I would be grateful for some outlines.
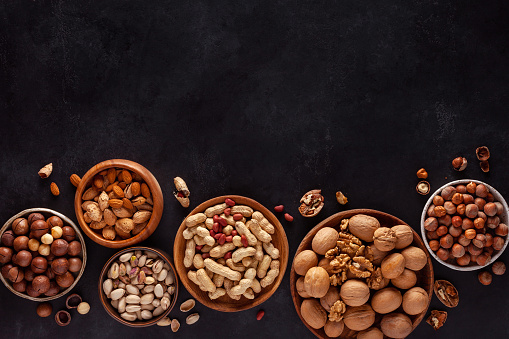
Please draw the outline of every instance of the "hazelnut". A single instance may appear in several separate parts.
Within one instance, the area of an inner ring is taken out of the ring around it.
[[[438,239],[439,237],[436,231],[431,232],[427,231],[426,234],[428,239],[433,240]]]
[[[493,249],[498,251],[502,249],[504,245],[504,239],[498,236],[495,236],[493,240],[493,246],[492,244]]]
[[[495,230],[495,234],[501,236],[506,236],[508,233],[509,229],[507,225],[506,224],[500,223],[496,228]]]
[[[476,183],[472,182],[470,182],[470,183],[466,185],[466,189],[468,193],[474,194],[476,191],[476,185],[477,187]]]
[[[373,296],[371,300],[371,306],[375,312],[382,314],[386,314],[394,311],[399,308],[401,304],[403,299],[400,291],[395,288],[390,287],[379,290]]]
[[[491,259],[491,255],[486,252],[484,252],[478,256],[476,261],[478,265],[483,266],[485,266]]]
[[[397,249],[401,249],[406,247],[410,245],[413,241],[413,231],[411,227],[407,225],[396,225],[391,228],[391,230],[395,232],[396,237],[396,241],[395,248]]]
[[[495,200],[495,198],[493,194],[492,193],[488,193],[486,197],[486,201],[489,202],[494,202]]]
[[[483,210],[487,202],[482,198],[475,198],[474,203],[474,204],[478,206],[478,208],[480,211]]]
[[[474,228],[474,224],[472,220],[467,218],[464,218],[462,222],[462,229],[465,230],[473,229]]]
[[[57,295],[60,291],[60,288],[55,281],[51,281],[49,290],[45,293],[46,297],[47,295],[48,297]]]
[[[451,186],[447,186],[442,190],[441,195],[444,200],[451,200],[452,196],[456,193],[456,188]]]
[[[53,261],[51,264],[51,268],[53,272],[57,275],[62,275],[69,271],[69,263],[67,259],[63,258],[59,258],[54,260]]]
[[[364,305],[353,307],[348,307],[344,315],[344,324],[350,329],[356,331],[361,331],[366,329],[372,326],[375,321],[375,313],[370,305]]]
[[[359,306],[365,304],[368,300],[370,296],[370,290],[367,284],[360,280],[354,279],[350,279],[341,285],[340,294],[341,298],[346,305],[353,306]]]
[[[463,171],[467,166],[467,159],[463,157],[458,157],[452,160],[452,164],[453,168],[457,171]]]
[[[313,238],[312,243],[312,248],[314,252],[320,255],[325,255],[326,252],[336,246],[336,242],[338,238],[338,232],[333,228],[329,227],[325,227],[320,229]],[[316,261],[318,262],[318,257]]]
[[[469,253],[465,253],[463,256],[456,259],[457,264],[461,266],[467,266],[471,262],[471,258]]]
[[[14,287],[12,288],[18,292],[23,293],[26,291],[27,285],[28,284],[26,280],[24,278],[23,280],[17,283],[13,283],[12,287]]]
[[[435,231],[438,227],[438,220],[434,217],[429,217],[425,220],[424,224],[424,228],[428,231]]]
[[[494,246],[487,248],[489,247],[486,247],[484,248],[485,254],[486,252],[489,256],[493,255],[494,251],[495,251],[493,247]]]
[[[463,194],[467,193],[467,190],[465,185],[460,185],[462,184],[456,186],[457,193],[459,193]]]
[[[80,242],[76,241],[71,241],[73,242],[69,243],[68,249],[67,253],[71,256],[76,256],[80,254],[82,249],[81,246]]]
[[[417,271],[421,270],[425,266],[427,262],[427,257],[425,252],[421,249],[417,247],[411,246],[401,251],[401,255],[405,258],[405,268]]]
[[[413,329],[412,322],[408,316],[401,313],[392,313],[384,316],[382,319],[380,324],[383,334],[388,337],[395,338],[402,338],[406,337],[411,333]]]
[[[26,267],[29,266],[32,260],[32,254],[24,249],[16,254],[16,264],[22,267]]]
[[[427,211],[427,215],[430,217],[437,217],[434,211],[435,205],[433,204],[431,204],[428,209]]]
[[[417,184],[416,189],[417,192],[422,195],[427,195],[430,191],[430,186],[429,182],[422,180],[424,181],[421,181]]]
[[[437,217],[441,217],[447,214],[447,210],[443,207],[445,206],[435,206],[434,211],[434,212]]]
[[[479,218],[474,219],[474,221],[473,223],[475,228],[478,229],[483,229],[485,225],[485,220],[483,218],[477,217]]]
[[[318,257],[314,251],[310,250],[305,250],[301,252],[295,257],[293,265],[296,273],[304,276],[309,269],[318,265]]]
[[[19,268],[14,266],[15,267],[10,268],[8,272],[8,276],[10,281],[14,283],[17,283],[23,280],[24,278],[24,274],[23,270]]]
[[[505,273],[506,269],[506,267],[504,263],[500,261],[496,261],[492,266],[492,270],[495,275],[502,275]]]
[[[39,220],[45,220],[45,217],[40,213],[31,213],[28,217],[27,219],[30,226],[31,226],[34,221]]]
[[[12,247],[15,238],[14,234],[12,230],[8,230],[4,232],[1,237],[1,243],[6,246]]]
[[[477,247],[471,243],[468,247],[468,250],[470,254],[479,256],[482,252],[482,249]]]
[[[466,205],[465,215],[469,218],[473,218],[477,217],[477,214],[479,210],[478,206],[474,204],[470,204]]]
[[[362,240],[369,242],[373,242],[374,231],[380,227],[380,223],[376,218],[369,216],[361,214],[357,214],[349,219],[348,228],[351,233]]]
[[[52,244],[54,239],[53,238],[51,234],[47,233],[41,236],[41,242],[48,245]]]
[[[402,289],[407,289],[411,288],[415,285],[417,281],[417,277],[415,272],[411,270],[407,269],[405,269],[398,277],[391,280],[391,283],[396,287]]]
[[[329,276],[327,272],[324,268],[318,267],[311,267],[306,273],[304,281],[304,286],[307,293],[311,296],[315,298],[320,298],[324,296],[327,292],[329,288],[330,284]]]
[[[464,215],[466,210],[466,206],[465,204],[462,204],[458,205],[456,210],[459,215]]]
[[[65,240],[61,239],[55,239],[51,245],[51,253],[52,253],[56,256],[62,256],[68,253],[69,244]]]
[[[486,204],[485,203],[484,209],[484,213],[488,216],[492,217],[496,215],[497,213],[497,207],[494,202],[490,202]]]
[[[30,228],[28,224],[28,223],[27,219],[23,218],[16,218],[12,223],[12,229],[15,235],[24,235],[28,233]]]
[[[491,247],[493,244],[493,236],[491,234],[487,233],[485,234],[486,240],[485,247]]]
[[[14,250],[18,252],[22,250],[27,250],[29,249],[28,244],[29,238],[26,236],[19,236],[15,238],[13,244]]]
[[[66,288],[72,285],[74,281],[74,277],[73,276],[70,272],[67,272],[61,275],[57,275],[55,279],[56,279],[56,282],[60,287],[65,288]]]
[[[461,204],[463,201],[463,194],[459,193],[455,193],[452,198],[451,200],[452,202],[453,203],[457,205]]]
[[[65,240],[70,243],[71,242],[74,240],[75,240],[76,234],[75,230],[71,227],[69,226],[66,226],[62,227],[62,238]]]
[[[479,211],[477,217],[481,218],[486,221],[487,221],[487,217],[485,213],[481,211]]]
[[[437,257],[443,261],[447,261],[449,258],[449,251],[447,249],[441,248],[436,252]]]
[[[427,171],[423,168],[422,168],[418,170],[416,174],[419,179],[425,179],[429,176],[428,175]]]
[[[382,261],[381,268],[383,276],[388,279],[393,279],[397,277],[402,273],[405,268],[405,258],[402,254],[398,253],[393,253],[389,255]],[[355,304],[351,306],[356,306]]]
[[[484,285],[490,285],[492,281],[492,276],[489,272],[485,271],[479,273],[478,278],[480,283]]]
[[[465,249],[462,245],[458,244],[455,244],[452,246],[451,253],[455,258],[459,258],[464,256],[465,254]]]
[[[495,229],[500,223],[500,218],[497,216],[493,216],[495,217],[488,217],[486,221],[486,226],[492,229]]]
[[[438,220],[441,225],[447,226],[451,225],[452,221],[452,219],[451,215],[447,214],[446,215],[439,218]]]
[[[433,197],[433,204],[436,206],[443,206],[444,202],[444,200],[441,196],[437,195]]]
[[[52,312],[52,308],[51,304],[46,302],[47,303],[40,303],[37,307],[37,314],[41,317],[46,317],[50,316]]]
[[[440,226],[437,230],[436,232],[439,237],[440,237],[448,233],[448,228],[445,226]]]
[[[439,241],[435,240],[431,240],[429,243],[429,247],[430,247],[432,251],[436,251],[440,248],[440,244]]]
[[[13,250],[11,248],[7,247],[0,247],[0,263],[3,264],[9,263],[12,259],[13,254]]]
[[[32,284],[32,288],[37,292],[40,294],[46,293],[49,290],[50,286],[50,281],[48,277],[44,275],[38,275],[33,279]]]
[[[483,184],[478,184],[476,188],[476,193],[475,193],[478,197],[483,198],[487,197],[489,192],[488,188]]]
[[[495,202],[495,204],[497,208],[497,213],[495,214],[500,215],[504,212],[504,206],[499,202]]]
[[[476,148],[476,155],[479,161],[485,161],[489,159],[490,155],[490,153],[488,147],[484,146],[483,146]]]
[[[422,288],[418,287],[414,287],[409,290],[403,295],[403,300],[402,304],[404,312],[410,315],[416,315],[421,313],[427,308],[428,304],[428,295],[426,291]]]
[[[45,244],[41,244],[38,249],[39,254],[44,256],[48,256],[50,253],[50,245]]]
[[[44,258],[39,256],[34,258],[33,259],[31,263],[31,269],[34,273],[39,274],[43,273],[47,270],[48,266],[47,260]]]
[[[484,234],[477,234],[475,238],[473,239],[472,240],[472,244],[479,248],[483,248],[485,246],[486,242],[486,238]]]
[[[451,220],[451,222],[453,226],[458,228],[462,226],[462,218],[459,216],[453,216]]]
[[[475,200],[473,196],[469,194],[463,194],[463,203],[467,205],[473,203],[474,203]]]
[[[392,229],[385,227],[381,227],[376,230],[375,229],[373,240],[374,238],[374,243],[375,247],[379,249],[381,251],[390,251],[395,248],[396,242],[396,234]]]
[[[465,238],[467,237],[463,234],[461,234],[458,238],[458,243],[464,246],[468,246],[470,244],[471,240],[472,239]]]
[[[443,208],[444,208],[447,214],[451,214],[451,215],[456,213],[456,206],[450,201],[446,201],[444,204]]]
[[[447,249],[451,248],[454,242],[452,235],[448,234],[447,234],[440,239],[440,244],[443,248]]]

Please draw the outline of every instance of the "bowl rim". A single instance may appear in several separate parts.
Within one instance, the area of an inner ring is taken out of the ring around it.
[[[318,331],[323,330],[323,328],[315,329],[306,323],[302,317],[300,310],[301,304],[297,305],[298,298],[305,300],[297,292],[296,285],[297,279],[301,276],[296,273],[293,265],[296,255],[306,249],[303,243],[304,239],[311,234],[315,234],[327,224],[337,218],[343,218],[347,215],[352,214],[350,215],[364,214],[368,215],[375,214],[390,218],[398,223],[394,225],[407,225],[412,229],[414,237],[412,244],[415,242],[423,242],[418,233],[408,224],[399,218],[388,213],[372,209],[352,209],[339,212],[332,215],[323,220],[306,233],[306,234],[299,244],[292,261],[290,276],[290,290],[292,297],[292,301],[296,311],[302,323],[318,338],[330,338],[327,336],[322,336]],[[430,306],[433,295],[434,277],[434,271],[431,259],[428,253],[426,253],[426,266],[429,266],[429,276],[430,284],[428,294],[428,300],[426,309],[418,315],[415,321],[412,321],[412,333],[418,325],[420,325]]]
[[[76,190],[74,202],[75,215],[81,228],[90,239],[100,245],[110,248],[122,248],[135,245],[147,239],[157,228],[162,217],[164,206],[164,200],[161,188],[159,183],[155,177],[149,170],[139,163],[130,160],[122,159],[109,159],[101,162],[93,166],[86,172]],[[154,205],[151,217],[145,228],[138,234],[129,238],[121,240],[111,240],[105,239],[97,233],[92,230],[84,220],[83,213],[81,206],[83,202],[82,195],[90,181],[97,174],[111,167],[117,167],[124,168],[137,173],[144,179],[145,183],[149,186],[152,193]]]
[[[82,266],[75,279],[72,285],[54,296],[46,297],[42,298],[38,297],[32,297],[26,294],[14,290],[4,277],[0,273],[0,279],[7,288],[14,294],[23,298],[38,302],[43,302],[53,300],[62,297],[71,291],[77,284],[84,272],[87,260],[86,247],[85,241],[79,227],[69,218],[63,214],[54,210],[47,208],[29,208],[18,213],[6,221],[0,230],[0,236],[9,228],[14,220],[21,217],[27,216],[32,213],[37,213],[45,212],[60,217],[66,223],[73,227],[81,243],[82,249]]]
[[[502,217],[504,217],[507,223],[507,219],[509,208],[505,199],[494,187],[482,181],[474,179],[458,179],[445,184],[433,192],[425,204],[421,214],[421,235],[424,243],[429,253],[436,261],[449,268],[459,271],[473,271],[481,269],[490,265],[498,259],[505,250],[508,244],[508,238],[506,235],[503,248],[484,265],[482,266],[478,265],[466,266],[462,266],[456,265],[442,261],[429,246],[428,240],[426,236],[426,231],[424,227],[424,223],[427,211],[432,202],[433,198],[446,187],[461,184],[467,184],[472,182],[485,185],[494,196],[496,200],[504,205],[504,212],[500,217],[502,224]]]
[[[190,268],[186,268],[183,263],[176,261],[175,265],[177,269],[177,273],[185,289],[198,301],[209,308],[222,312],[238,312],[253,308],[261,304],[270,298],[278,289],[284,277],[288,263],[289,255],[289,245],[285,230],[278,218],[267,208],[262,204],[251,198],[239,195],[222,195],[206,200],[194,208],[183,220],[175,236],[174,244],[173,248],[174,258],[179,256],[177,243],[178,239],[183,239],[183,230],[187,228],[185,221],[189,216],[197,213],[204,212],[206,208],[219,204],[227,198],[234,200],[240,198],[248,202],[242,204],[253,208],[254,205],[260,205],[256,209],[260,211],[264,216],[271,215],[277,222],[274,226],[280,234],[282,243],[282,248],[278,248],[280,251],[280,271],[278,276],[272,285],[273,291],[262,296],[256,297],[248,303],[237,307],[235,309],[227,307],[223,308],[224,303],[213,300],[203,299],[191,286],[195,286],[189,279],[186,273],[182,278],[180,275],[180,270],[187,273]],[[283,263],[282,257],[286,258]],[[186,242],[182,240],[183,244]]]
[[[144,246],[132,246],[134,247],[125,248],[117,252],[108,259],[101,271],[99,276],[98,289],[99,297],[101,301],[101,304],[105,310],[112,318],[125,325],[131,327],[147,327],[155,324],[168,315],[175,306],[178,296],[179,285],[178,278],[175,268],[168,255],[165,251],[156,248]],[[121,315],[112,313],[106,305],[109,300],[103,292],[103,283],[106,277],[107,271],[112,262],[118,258],[121,255],[128,252],[137,250],[153,252],[160,256],[170,267],[173,272],[175,284],[175,291],[172,300],[168,309],[158,316],[146,321],[142,321],[130,322],[120,317]]]

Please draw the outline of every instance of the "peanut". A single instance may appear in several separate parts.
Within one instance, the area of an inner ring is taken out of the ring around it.
[[[269,269],[272,260],[271,257],[268,255],[264,255],[264,256],[257,269],[257,277],[261,279],[265,277],[268,269]]]
[[[211,300],[212,300],[216,299],[226,294],[226,290],[223,288],[217,288],[212,294],[210,291],[208,295]]]
[[[204,287],[198,279],[197,276],[197,272],[195,271],[188,271],[188,275],[187,273],[188,278],[198,286],[202,291],[206,291],[205,287]]]
[[[193,264],[196,269],[199,269],[204,268],[204,262],[202,256],[199,254],[195,254],[193,258]]]
[[[243,296],[247,298],[248,299],[254,299],[255,296],[254,293],[253,289],[251,287],[247,289],[243,294]]]
[[[184,239],[188,240],[192,238],[193,238],[196,233],[196,228],[198,227],[188,227],[183,231],[183,235]]]
[[[197,235],[193,235],[195,236],[193,238],[196,244],[196,245],[201,246],[206,244],[205,239]]]
[[[252,263],[253,262],[253,258],[251,257],[244,257],[241,261],[243,266],[245,267],[249,267]]]
[[[263,243],[263,247],[267,254],[268,253],[272,258],[273,259],[278,259],[280,254],[278,249],[274,247],[272,243]]]
[[[260,225],[260,227],[268,233],[270,234],[274,234],[275,230],[274,226],[267,220],[261,212],[257,211],[256,211],[252,214],[252,218],[258,221]]]
[[[261,241],[258,241],[255,247],[256,248],[256,252],[254,256],[254,259],[258,261],[261,261],[263,258],[264,253],[262,243]]]
[[[193,264],[193,260],[195,253],[195,248],[196,244],[194,240],[193,239],[189,239],[186,243],[186,247],[184,260],[183,262],[185,267],[188,268]]]
[[[254,277],[255,278],[256,274],[256,270],[252,269],[248,269],[245,273],[244,275],[244,279],[241,279],[238,285],[234,286],[231,290],[231,294],[236,295],[241,295],[250,287],[251,287]]]
[[[232,256],[232,260],[236,263],[237,263],[246,257],[252,256],[256,253],[256,249],[253,247],[249,247],[245,248],[240,248],[233,252]]]
[[[243,245],[241,241],[241,237],[237,235],[232,238],[232,242],[235,246],[236,247],[242,247]]]
[[[234,285],[234,283],[232,280],[226,279],[224,281],[224,285],[227,295],[232,299],[236,300],[240,300],[241,296],[239,295],[232,295],[231,293],[231,289]]]
[[[240,235],[245,235],[246,239],[247,238],[249,245],[250,246],[255,246],[257,242],[257,239],[251,232],[243,222],[239,221],[235,224],[236,229]]]
[[[280,264],[279,260],[273,260],[270,265],[270,269],[266,276],[260,281],[260,284],[263,289],[273,283],[276,278],[279,274],[279,268]]]
[[[218,215],[222,214],[227,207],[226,203],[222,203],[214,206],[212,206],[206,209],[204,213],[208,218],[212,218],[214,215]]]
[[[260,283],[257,279],[253,279],[252,285],[251,286],[252,290],[256,293],[260,293],[261,291],[261,287]]]
[[[231,208],[231,215],[239,213],[241,214],[245,217],[251,217],[253,213],[253,209],[251,207],[243,205],[236,205]]]
[[[226,260],[226,265],[233,270],[240,272],[244,272],[246,269],[244,265],[240,264],[235,264],[231,258]]]
[[[259,222],[256,220],[250,220],[246,225],[254,235],[255,235],[257,239],[264,243],[267,243],[272,241],[272,239],[271,235],[262,229],[261,228]]]
[[[228,236],[229,234],[230,236],[233,229],[234,228],[230,225],[229,225],[225,227],[224,227],[222,231],[222,233],[223,233]]]
[[[213,246],[215,243],[215,241],[213,237],[211,237],[209,231],[205,228],[201,226],[198,226],[196,229],[196,234],[203,238],[206,244],[210,246]]]
[[[213,247],[208,245],[204,245],[201,250],[202,253],[209,253],[210,251]]]
[[[205,225],[207,229],[211,230],[213,226],[214,221],[213,220],[212,218],[207,218],[205,221]]]
[[[216,287],[209,276],[206,270],[202,268],[197,271],[196,275],[198,280],[206,290],[207,291],[212,293],[216,291]]]
[[[220,245],[215,247],[210,250],[210,256],[214,258],[218,258],[223,257],[226,253],[235,249],[237,247],[232,243],[225,243],[224,245]]]
[[[208,269],[214,273],[221,275],[230,280],[235,281],[239,281],[242,277],[241,273],[235,271],[218,263],[211,259],[208,258],[204,260],[204,264]]]
[[[212,279],[212,280],[216,286],[217,287],[219,288],[220,287],[223,285],[225,277],[216,273],[215,273]]]
[[[207,218],[205,214],[203,213],[197,213],[186,218],[186,226],[189,227],[195,226],[201,223],[205,222],[205,221]]]

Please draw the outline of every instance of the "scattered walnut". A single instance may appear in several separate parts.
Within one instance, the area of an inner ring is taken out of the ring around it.
[[[340,228],[343,232],[347,230],[349,221],[349,219],[342,219],[340,224]]]
[[[339,192],[336,192],[336,198],[339,204],[344,205],[345,205],[348,201],[347,197],[340,191],[337,191]]]
[[[350,272],[354,274],[357,278],[367,278],[371,276],[371,272],[373,271],[373,266],[371,262],[367,259],[364,257],[358,256],[360,257],[354,257],[353,259],[353,263],[350,264],[349,268]]]
[[[334,259],[330,261],[331,271],[331,272],[336,273],[338,273],[342,271],[346,271],[348,269],[350,262],[351,259],[349,255],[345,254],[341,254]]]
[[[444,311],[432,310],[430,315],[427,320],[428,325],[429,324],[436,330],[443,326],[447,318],[447,312]]]
[[[340,273],[335,274],[330,277],[330,283],[332,286],[336,286],[340,285],[347,280],[347,278],[346,271],[343,271]]]
[[[316,215],[320,212],[324,205],[324,198],[321,194],[321,190],[317,189],[316,190],[312,190],[308,192],[301,198],[300,203],[299,211],[303,216],[307,217],[311,217]]]
[[[346,306],[344,302],[340,300],[337,300],[331,307],[330,309],[329,318],[330,321],[338,322],[342,320],[343,318],[343,314],[344,314],[346,310]]]

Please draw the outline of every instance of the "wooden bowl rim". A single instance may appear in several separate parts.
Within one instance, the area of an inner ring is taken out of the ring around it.
[[[441,260],[429,246],[428,240],[426,236],[426,230],[424,227],[424,222],[427,217],[427,211],[432,202],[434,197],[440,193],[445,187],[462,184],[467,184],[472,182],[485,185],[494,196],[496,200],[502,204],[504,208],[504,212],[500,215],[501,223],[508,224],[508,214],[509,208],[505,199],[494,187],[484,182],[473,179],[461,179],[459,180],[455,180],[443,185],[432,194],[424,206],[421,216],[421,233],[424,244],[431,255],[434,259],[443,265],[454,270],[461,271],[474,271],[488,266],[494,263],[502,254],[505,250],[508,244],[508,235],[504,236],[505,239],[503,248],[496,254],[483,266],[477,265],[461,266],[452,264]]]
[[[110,248],[121,248],[137,244],[147,239],[157,228],[161,219],[164,207],[164,202],[161,188],[157,180],[150,171],[140,164],[130,160],[122,159],[109,159],[95,165],[86,172],[76,190],[74,202],[75,213],[80,227],[89,238],[100,245]],[[83,211],[81,207],[82,201],[82,195],[87,187],[88,183],[92,180],[95,175],[104,170],[113,167],[125,168],[137,173],[141,176],[150,188],[154,202],[152,214],[147,225],[139,234],[124,240],[107,240],[92,230],[84,220]]]
[[[180,279],[183,285],[190,294],[197,300],[204,305],[212,309],[222,312],[237,312],[249,309],[257,306],[269,299],[277,290],[284,277],[288,262],[289,252],[288,240],[284,229],[281,223],[273,213],[263,205],[255,200],[244,196],[236,195],[223,195],[208,200],[195,207],[183,220],[176,234],[174,244],[174,258],[177,258],[178,252],[184,253],[185,243],[182,233],[186,228],[185,221],[189,216],[203,211],[207,208],[223,202],[227,198],[234,200],[239,198],[248,202],[241,205],[246,205],[261,212],[266,218],[269,214],[273,220],[278,221],[274,225],[276,229],[275,233],[281,236],[282,248],[278,248],[280,252],[280,270],[279,275],[268,290],[262,295],[257,296],[252,300],[248,300],[242,305],[236,305],[234,308],[223,303],[208,299],[204,299],[194,290],[199,288],[187,278],[187,273],[188,269],[184,267],[183,262],[174,261]]]
[[[166,252],[160,249],[143,246],[135,246],[133,247],[125,248],[116,253],[106,262],[101,271],[99,278],[98,288],[100,300],[103,307],[110,316],[119,322],[130,327],[147,327],[155,324],[169,314],[175,305],[178,297],[179,283],[175,268]],[[103,291],[103,282],[107,274],[107,270],[113,261],[117,259],[121,254],[137,250],[153,252],[160,256],[171,268],[174,276],[175,286],[175,291],[170,305],[166,311],[159,316],[149,320],[143,321],[130,322],[122,318],[118,314],[111,311],[107,305],[106,307],[107,302],[112,307]]]
[[[0,274],[0,278],[5,286],[13,293],[18,296],[26,299],[38,302],[43,302],[53,300],[62,297],[71,291],[77,284],[84,272],[87,259],[85,240],[80,230],[72,220],[63,214],[51,209],[45,208],[29,208],[18,213],[5,222],[3,226],[0,230],[0,237],[11,225],[14,220],[18,218],[23,217],[35,212],[42,213],[48,213],[60,217],[67,224],[73,227],[80,241],[82,248],[81,254],[82,258],[82,266],[73,283],[73,284],[61,292],[54,296],[39,298],[41,297],[32,297],[26,294],[14,290],[7,280]]]
[[[323,328],[315,329],[308,325],[302,317],[300,310],[301,304],[297,305],[297,299],[306,299],[299,296],[296,290],[296,282],[299,276],[295,271],[293,264],[296,256],[301,252],[306,249],[304,245],[304,239],[305,239],[312,234],[315,234],[328,223],[336,219],[339,221],[347,215],[354,216],[352,215],[363,214],[373,216],[381,216],[385,218],[389,218],[395,221],[395,225],[407,225],[412,229],[414,237],[413,243],[417,242],[423,251],[425,247],[422,240],[418,234],[412,227],[402,220],[390,214],[376,210],[370,209],[353,209],[336,213],[328,217],[319,223],[305,235],[296,252],[292,261],[290,276],[290,289],[294,306],[301,321],[316,337],[323,339],[328,339],[331,338],[318,332],[319,331],[323,332]],[[426,252],[427,262],[425,267],[429,267],[429,287],[427,291],[428,295],[428,303],[426,308],[412,323],[412,331],[419,325],[429,308],[433,294],[434,274],[432,263],[429,253]]]

